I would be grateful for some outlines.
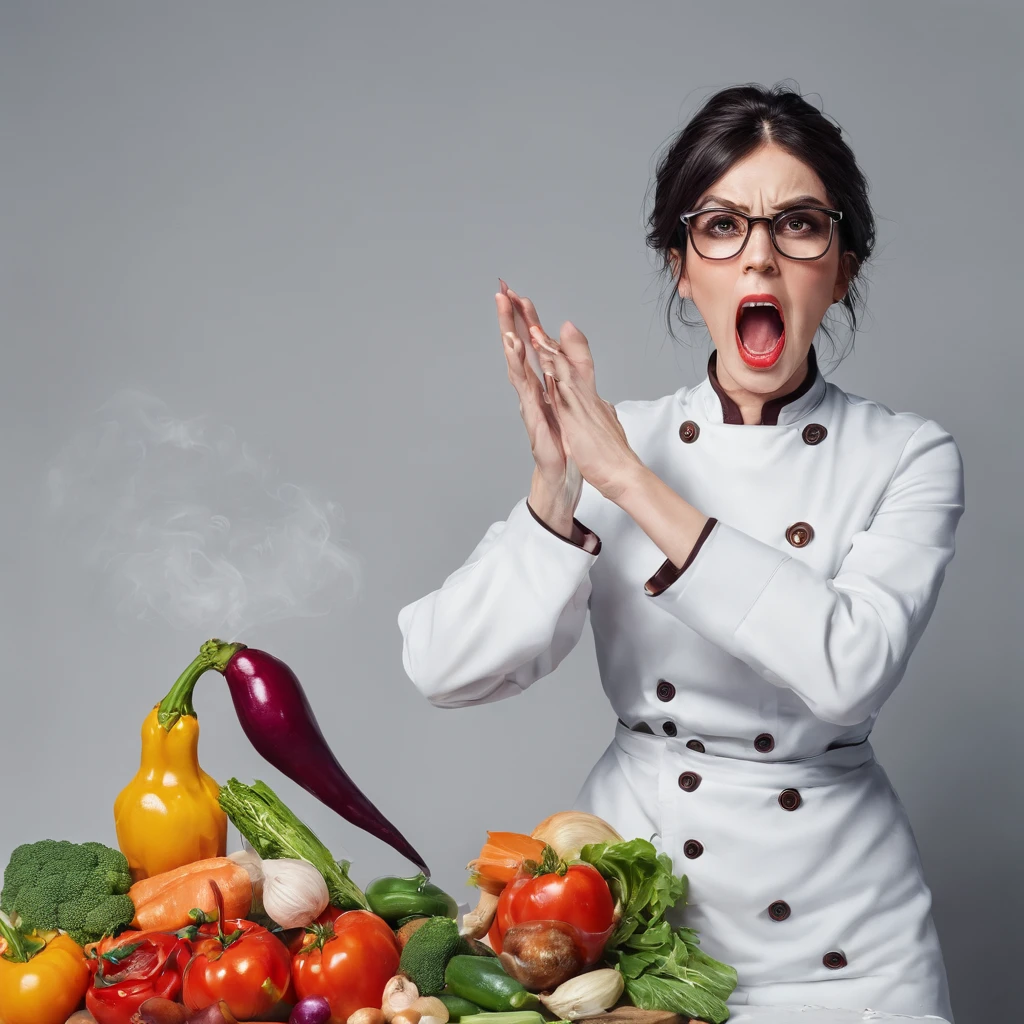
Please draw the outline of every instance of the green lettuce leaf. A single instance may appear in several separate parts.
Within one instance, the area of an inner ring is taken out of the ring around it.
[[[692,928],[673,927],[664,914],[678,904],[685,905],[688,886],[686,875],[675,876],[670,856],[660,853],[646,840],[636,839],[614,844],[590,844],[582,848],[579,859],[594,866],[606,879],[623,915],[606,946],[603,959],[622,973],[628,998],[639,1008],[670,1011],[721,1024],[730,1017],[726,1001],[737,985],[737,972],[733,967],[715,960],[699,948],[699,937]]]

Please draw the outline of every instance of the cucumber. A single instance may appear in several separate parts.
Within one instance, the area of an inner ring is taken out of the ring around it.
[[[509,1012],[485,1012],[475,1015],[463,1017],[460,1024],[550,1024],[539,1011],[531,1010],[522,1010]]]
[[[458,1023],[462,1017],[480,1014],[482,1011],[480,1006],[468,1000],[446,991],[439,994],[437,998],[441,1000],[449,1011],[449,1021]]]
[[[499,960],[495,958],[467,955],[455,955],[448,963],[445,973],[446,990],[472,1002],[489,1011],[504,1012],[527,1009],[536,1010],[541,1006],[537,995],[527,991],[524,986],[507,974]]]

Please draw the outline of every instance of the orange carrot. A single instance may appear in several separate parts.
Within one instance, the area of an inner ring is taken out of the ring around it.
[[[227,857],[215,857],[190,862],[177,868],[136,881],[131,888],[131,893],[133,900],[149,901],[155,895],[170,886],[176,885],[179,881],[193,874],[207,872],[233,862]]]
[[[467,865],[467,869],[472,872],[472,883],[484,891],[498,895],[517,872],[525,859],[540,861],[546,844],[525,834],[507,832],[489,832],[487,841],[482,848],[479,857]]]
[[[210,882],[215,881],[223,894],[226,920],[245,917],[252,908],[253,892],[250,876],[244,867],[227,858],[209,858],[136,882],[128,892],[137,910],[132,926],[143,930],[172,931],[191,924],[190,911],[196,907],[209,915],[218,909]]]

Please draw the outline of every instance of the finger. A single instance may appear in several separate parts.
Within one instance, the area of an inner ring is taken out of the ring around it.
[[[521,346],[516,352],[523,365],[526,374],[531,384],[539,391],[540,397],[546,401],[545,390],[545,385],[536,368],[531,361],[526,347],[528,343],[523,341],[515,331],[509,332],[515,343]]]
[[[509,363],[509,377],[520,397],[521,402],[542,414],[549,401],[540,382],[525,356],[525,344],[512,331],[505,334],[505,348]]]
[[[561,343],[553,343],[549,338],[531,330],[531,341],[538,350],[545,342],[552,349],[562,353],[574,367],[575,373],[574,380],[578,386],[582,386],[596,393],[596,384],[593,361],[586,337],[569,320],[562,324],[560,332]]]
[[[542,368],[554,370],[554,377],[572,384],[579,378],[579,372],[563,350],[550,345],[542,339],[542,332],[537,329],[531,329],[531,336],[537,343]]]
[[[562,325],[560,331],[560,349],[574,366],[580,378],[593,387],[595,383],[594,363],[588,340],[584,334],[570,321],[565,321]]]
[[[579,407],[579,403],[569,382],[558,378],[552,374],[546,373],[549,383],[549,392],[552,398],[552,405],[561,425],[564,416],[570,416],[576,413]]]
[[[557,341],[546,334],[541,323],[535,307],[532,301],[528,298],[524,296],[520,296],[511,289],[509,289],[509,293],[518,307],[529,331],[529,328],[537,327],[543,333],[546,340],[553,345],[557,345]]]
[[[495,301],[499,326],[499,332],[502,337],[508,332],[518,333],[516,327],[514,315],[514,310],[511,299],[505,294],[500,292],[495,294]]]

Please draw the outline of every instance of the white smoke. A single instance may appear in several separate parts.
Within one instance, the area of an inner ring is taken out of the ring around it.
[[[174,628],[230,637],[257,626],[284,619],[326,614],[339,584],[348,581],[355,595],[362,579],[358,558],[331,537],[338,511],[332,502],[315,498],[308,489],[281,482],[273,461],[239,440],[232,428],[203,417],[176,419],[156,396],[127,389],[116,394],[64,447],[47,473],[49,508],[61,537],[83,551],[86,563],[108,577],[120,610],[134,618],[162,618]]]

